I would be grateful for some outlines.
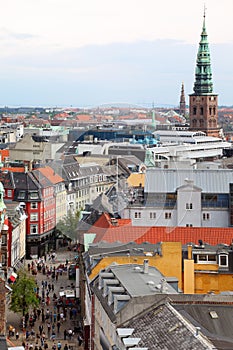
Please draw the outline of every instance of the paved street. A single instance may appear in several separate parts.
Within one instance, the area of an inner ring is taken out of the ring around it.
[[[36,350],[46,349],[46,344],[48,344],[48,350],[53,349],[54,344],[58,350],[57,343],[61,342],[61,350],[63,350],[66,344],[68,348],[74,350],[79,348],[78,336],[82,334],[79,305],[70,302],[66,302],[65,306],[61,305],[59,300],[60,292],[67,290],[74,291],[75,281],[68,278],[68,272],[57,270],[57,268],[60,264],[65,265],[67,260],[69,261],[68,266],[78,254],[63,248],[57,252],[54,261],[47,259],[45,265],[48,266],[44,275],[43,270],[37,272],[36,278],[39,294],[41,301],[40,305],[36,311],[36,320],[33,320],[32,314],[29,314],[29,319],[25,331],[22,330],[22,322],[20,316],[7,309],[7,333],[11,325],[15,330],[15,334],[9,337],[9,345],[21,345],[25,342],[25,349]],[[25,267],[28,268],[28,264],[32,265],[32,260],[25,261]],[[19,332],[19,338],[16,340],[16,332]],[[57,299],[53,297],[55,293]],[[72,335],[68,335],[72,331]],[[71,297],[69,300],[73,300]],[[28,335],[26,340],[26,334]]]

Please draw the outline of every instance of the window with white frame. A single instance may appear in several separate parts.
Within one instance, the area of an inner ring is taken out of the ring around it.
[[[38,213],[31,213],[30,216],[30,221],[38,221]]]
[[[196,260],[197,263],[201,263],[202,265],[202,263],[211,264],[216,264],[217,262],[216,255],[214,254],[198,254]],[[194,260],[195,262],[195,259]]]
[[[220,254],[219,257],[219,266],[222,267],[228,267],[228,255],[224,254]]]
[[[19,191],[18,198],[19,199],[25,199],[25,191]]]
[[[31,202],[30,204],[30,208],[33,209],[37,209],[38,207],[38,203],[36,202]]]
[[[7,193],[8,197],[11,197],[12,195],[12,190],[8,190]]]
[[[186,209],[189,210],[193,209],[193,204],[191,203],[186,203]]]
[[[149,218],[152,219],[156,219],[156,212],[150,212],[149,214]]]
[[[165,219],[171,219],[171,212],[165,212]]]
[[[38,192],[34,191],[30,192],[29,193],[29,198],[32,199],[38,199],[39,197]]]
[[[30,225],[30,234],[38,234],[38,225],[34,224]]]
[[[135,219],[140,219],[141,217],[141,212],[135,212],[134,215]]]
[[[210,220],[210,214],[208,213],[203,213],[203,220],[206,221]]]

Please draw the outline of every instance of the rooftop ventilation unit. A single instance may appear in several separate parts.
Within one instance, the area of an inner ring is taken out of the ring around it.
[[[119,337],[126,337],[131,336],[134,330],[134,328],[117,328],[117,332]]]
[[[212,319],[217,319],[218,318],[218,314],[214,311],[210,311],[209,313]]]
[[[134,271],[139,271],[140,273],[141,269],[139,266],[134,266],[133,270],[134,268]]]
[[[155,285],[154,281],[147,281],[146,283],[147,285],[154,286]]]
[[[123,342],[126,347],[133,347],[137,345],[138,345],[139,341],[140,343],[141,338],[132,338],[128,337],[130,338],[123,338]]]

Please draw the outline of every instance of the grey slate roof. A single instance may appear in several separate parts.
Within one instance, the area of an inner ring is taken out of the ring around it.
[[[9,189],[13,189],[15,188],[13,176],[13,173],[9,171],[0,171],[0,180],[2,183],[4,187],[4,188]]]
[[[233,310],[233,305],[215,304],[202,305],[200,304],[188,304],[174,305],[175,309],[179,311],[182,315],[196,326],[201,327],[201,332],[207,336],[217,347],[217,349],[233,349],[233,316],[232,318]],[[211,315],[212,312],[216,313],[217,318],[212,318]]]
[[[128,311],[124,311],[128,306],[131,310],[131,306],[135,304],[136,308],[133,306],[132,310],[144,310],[144,299],[149,300],[149,304],[154,303],[157,297],[165,297],[169,295],[176,295],[178,294],[175,289],[171,286],[166,279],[155,267],[149,267],[148,273],[143,273],[143,266],[138,264],[118,265],[113,263],[107,268],[101,271],[98,276],[96,276],[90,284],[92,289],[111,321],[116,322],[117,318],[124,319],[129,319]],[[111,287],[118,289],[120,286],[121,291],[111,290]]]
[[[172,193],[176,191],[177,187],[184,185],[186,179],[192,180],[194,181],[194,185],[200,187],[204,193],[229,193],[229,183],[233,183],[233,174],[232,170],[220,169],[215,170],[211,169],[206,170],[194,169],[148,169],[146,173],[145,184],[145,193]]]
[[[116,255],[117,256],[124,256],[130,253],[130,255],[136,256],[146,256],[145,252],[149,252],[154,255],[156,253],[158,253],[158,250],[161,249],[161,243],[153,244],[145,242],[140,244],[138,244],[135,242],[131,242],[124,244],[125,243],[115,242],[112,243],[101,241],[100,242],[91,244],[89,246],[88,254],[92,255],[100,255],[107,254],[107,255],[111,254],[112,256]]]
[[[133,328],[134,331],[131,337],[141,338],[139,346],[148,348],[150,350],[154,349],[159,350],[195,350],[214,349],[209,342],[200,336],[195,336],[195,327],[193,327],[180,317],[173,307],[169,303],[165,303],[146,311],[142,314],[120,326],[122,327]]]

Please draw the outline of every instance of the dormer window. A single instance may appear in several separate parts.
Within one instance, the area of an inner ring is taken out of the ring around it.
[[[228,255],[224,254],[220,254],[219,257],[219,267],[228,267]]]
[[[34,191],[33,192],[29,192],[29,199],[38,199],[39,198],[38,193],[39,192]]]
[[[19,191],[18,198],[19,199],[25,199],[25,191]]]
[[[198,254],[196,255],[195,253],[194,258],[194,262],[200,264],[217,264],[217,262],[216,255],[214,254],[210,254],[202,252],[204,253],[202,254]]]

